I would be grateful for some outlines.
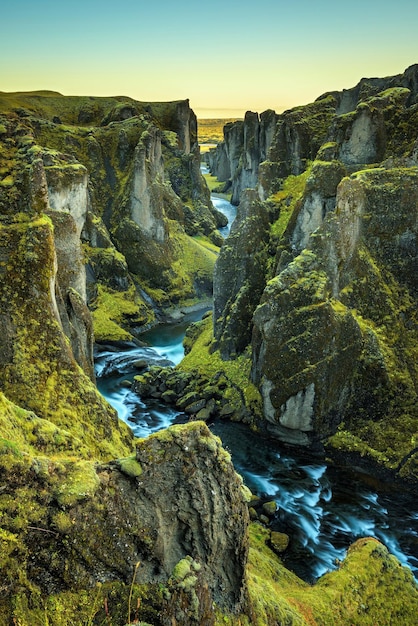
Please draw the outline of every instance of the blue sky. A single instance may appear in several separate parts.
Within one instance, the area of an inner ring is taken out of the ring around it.
[[[271,107],[277,111],[311,101],[326,91],[351,87],[363,77],[384,76],[400,73],[408,66],[418,62],[418,4],[417,0],[331,2],[327,0],[271,0],[247,1],[215,0],[205,3],[177,0],[102,2],[95,0],[52,1],[48,0],[16,0],[2,8],[0,48],[0,91],[55,90],[68,95],[126,95],[142,101],[161,101],[187,98],[199,117],[230,116],[243,115],[246,110],[261,111]]]

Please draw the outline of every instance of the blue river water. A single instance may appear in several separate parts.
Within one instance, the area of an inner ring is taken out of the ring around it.
[[[418,504],[412,494],[392,491],[357,471],[333,466],[308,455],[285,448],[263,436],[249,430],[245,425],[221,421],[210,425],[213,432],[220,437],[224,445],[230,452],[236,469],[252,492],[264,500],[276,500],[278,511],[271,523],[272,529],[287,533],[290,537],[290,545],[283,558],[287,566],[307,581],[313,581],[326,572],[335,568],[338,561],[343,559],[350,544],[357,538],[371,536],[383,542],[394,555],[418,577]],[[98,388],[137,437],[144,437],[170,425],[187,421],[188,416],[156,400],[144,401],[133,392],[128,383],[146,364],[177,365],[184,355],[182,342],[187,325],[201,317],[202,311],[188,315],[178,324],[162,325],[140,336],[149,346],[139,347],[129,344],[116,350],[114,346],[100,346],[95,355],[95,365]]]
[[[418,504],[410,494],[385,490],[384,486],[371,483],[366,476],[345,468],[334,467],[322,461],[282,447],[268,439],[251,431],[245,425],[221,421],[210,425],[211,430],[220,437],[226,449],[230,452],[236,469],[252,492],[265,500],[276,500],[279,509],[270,527],[287,533],[291,538],[290,545],[282,560],[304,580],[312,581],[336,566],[336,562],[343,559],[349,545],[357,538],[371,536],[383,542],[394,555],[418,577]],[[143,402],[125,383],[138,373],[136,362],[146,360],[151,364],[177,364],[184,354],[179,335],[181,323],[170,337],[170,326],[162,328],[155,348],[128,346],[120,352],[103,349],[96,354],[96,372],[99,390],[115,408],[137,437],[144,437],[174,423],[185,423],[189,417],[157,400]],[[158,331],[155,329],[143,338],[151,341]]]

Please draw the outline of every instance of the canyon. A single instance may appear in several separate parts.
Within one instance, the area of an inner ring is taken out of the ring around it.
[[[310,586],[286,569],[274,549],[268,524],[249,520],[253,496],[235,470],[228,452],[203,421],[226,419],[242,423],[288,445],[366,468],[373,475],[415,491],[417,475],[417,221],[418,167],[417,133],[418,65],[396,77],[363,80],[354,88],[322,95],[315,102],[280,114],[248,112],[244,120],[225,125],[224,141],[206,156],[211,171],[237,206],[237,217],[225,242],[218,230],[226,220],[214,206],[201,171],[196,118],[187,101],[144,104],[127,98],[66,97],[54,92],[0,93],[0,516],[1,624],[184,624],[373,624],[387,618],[412,625],[418,604],[416,581],[378,541],[366,537],[353,545],[342,564]],[[136,377],[133,388],[141,395],[155,394],[187,407],[195,401],[198,420],[171,427],[143,439],[136,438],[96,389],[92,347],[139,345],[144,330],[198,308],[209,308],[213,298],[213,311],[187,329],[184,358],[177,367],[148,367]]]

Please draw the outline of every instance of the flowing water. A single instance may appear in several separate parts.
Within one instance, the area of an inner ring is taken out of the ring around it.
[[[366,476],[345,468],[336,468],[314,458],[285,448],[273,443],[265,437],[256,435],[243,425],[220,422],[211,429],[220,436],[224,445],[231,453],[235,468],[241,474],[251,491],[266,500],[276,500],[278,511],[271,528],[289,534],[291,541],[283,561],[303,579],[311,581],[335,567],[337,561],[344,558],[347,547],[357,538],[371,536],[381,540],[403,564],[409,566],[418,576],[418,508],[412,496],[386,492],[381,484],[379,493],[369,484]]]
[[[309,582],[336,567],[336,562],[344,558],[348,546],[358,537],[373,536],[383,542],[394,555],[418,577],[418,505],[411,494],[386,491],[383,486],[372,483],[368,477],[348,469],[329,466],[321,460],[286,449],[260,435],[255,434],[242,424],[219,422],[211,425],[212,431],[221,438],[224,445],[230,452],[236,469],[252,492],[264,500],[275,500],[279,508],[270,528],[288,533],[291,541],[283,559],[289,568]],[[101,346],[95,357],[98,388],[118,412],[119,416],[130,426],[135,436],[144,437],[174,423],[185,423],[189,417],[156,400],[143,402],[126,384],[145,367],[143,363],[165,365],[179,363],[184,354],[182,342],[185,331],[190,322],[201,318],[201,311],[185,317],[181,323],[160,326],[142,335],[142,339],[149,343],[151,347],[138,347],[128,343],[116,351],[114,346]]]
[[[211,425],[211,430],[222,439],[223,444],[230,452],[236,469],[252,492],[264,500],[276,500],[279,509],[270,527],[288,533],[292,540],[284,558],[285,564],[306,580],[311,581],[335,567],[336,561],[343,559],[347,548],[357,537],[372,536],[381,540],[398,559],[418,576],[418,506],[412,495],[385,491],[382,485],[379,490],[368,483],[368,477],[347,469],[329,466],[321,460],[286,449],[262,436],[251,432],[245,425],[220,421]],[[157,400],[143,402],[124,382],[131,379],[139,372],[137,364],[147,360],[150,364],[177,364],[183,356],[182,335],[189,320],[181,324],[159,328],[145,334],[144,339],[156,342],[155,348],[127,346],[120,352],[105,348],[96,354],[96,372],[99,390],[115,408],[137,437],[144,437],[174,423],[185,423],[189,417]]]
[[[235,218],[236,214],[236,207],[232,205],[229,201],[220,197],[212,196],[212,202],[216,209],[220,211],[225,214],[228,219],[228,224],[224,227],[219,228],[220,233],[225,237],[227,237],[230,231],[231,226]]]
[[[187,326],[194,321],[201,319],[203,311],[199,310],[185,316],[180,323],[162,324],[140,336],[144,342],[149,343],[153,347],[140,347],[130,344],[121,345],[121,349],[116,352],[114,346],[99,346],[95,353],[95,369],[98,389],[102,394],[117,411],[120,418],[130,425],[136,437],[144,437],[174,423],[184,421],[186,417],[158,400],[147,399],[146,404],[130,389],[130,385],[135,375],[139,374],[144,368],[144,364],[164,366],[178,364],[184,356],[184,351],[182,343]]]
[[[231,204],[226,198],[212,194],[211,199],[214,206],[217,210],[221,212],[227,217],[228,221],[227,226],[219,228],[219,230],[223,237],[227,237],[230,231],[232,224],[235,219],[236,215],[236,207]],[[208,167],[205,163],[201,163],[201,170],[202,174],[210,173]]]

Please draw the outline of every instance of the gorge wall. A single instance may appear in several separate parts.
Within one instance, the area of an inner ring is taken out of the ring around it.
[[[250,111],[246,113],[244,121],[232,122],[227,124],[224,128],[224,141],[206,154],[206,159],[211,170],[217,177],[219,181],[226,183],[225,190],[231,190],[231,204],[238,204],[243,190],[257,186],[259,164],[266,159],[268,151],[272,143],[275,131],[277,116],[274,111],[268,110],[259,115]]]
[[[196,133],[196,119],[187,102],[146,105],[125,99],[69,98],[50,93],[0,95],[0,624],[28,624],[46,620],[55,625],[111,622],[120,625],[137,618],[159,624],[214,624],[214,602],[221,614],[240,612],[247,598],[245,571],[248,549],[248,520],[247,494],[219,440],[203,424],[193,423],[135,443],[130,431],[96,389],[93,368],[93,339],[132,339],[130,322],[146,325],[166,308],[204,301],[211,297],[218,219],[201,175]]]
[[[251,495],[234,470],[228,453],[200,420],[137,441],[96,390],[92,365],[92,340],[134,340],[133,324],[145,327],[174,306],[183,308],[206,300],[212,293],[212,275],[220,239],[216,229],[219,219],[201,175],[195,117],[187,102],[145,104],[125,98],[69,98],[50,92],[0,95],[0,624],[150,624],[157,626],[343,623],[374,624],[384,615],[400,623],[417,615],[418,595],[412,575],[375,540],[357,542],[340,568],[311,587],[285,569],[272,549],[269,530],[248,520]],[[230,237],[222,247],[215,273],[215,342],[208,317],[188,332],[183,369],[191,368],[186,384],[200,385],[200,368],[213,377],[213,407],[222,397],[224,417],[240,408],[240,417],[268,425],[280,437],[303,444],[333,432],[335,411],[344,409],[339,390],[357,410],[355,423],[347,409],[346,428],[338,433],[340,446],[366,441],[374,456],[386,454],[378,442],[383,426],[392,428],[391,463],[398,463],[405,475],[414,477],[411,425],[415,418],[415,285],[413,271],[416,255],[416,144],[413,69],[408,83],[361,102],[354,113],[337,115],[338,93],[285,116],[248,116],[249,130],[244,133],[245,165],[235,182],[239,214]],[[361,146],[365,128],[383,161],[376,167],[357,167],[352,160],[373,154]],[[296,141],[281,145],[277,131]],[[241,192],[250,182],[256,188]]]
[[[127,98],[67,98],[54,93],[1,94],[0,111],[4,112],[2,139],[7,150],[4,154],[4,177],[2,191],[10,196],[17,193],[10,150],[29,165],[34,162],[42,178],[50,215],[62,240],[58,246],[58,278],[80,294],[92,309],[97,339],[127,339],[131,337],[129,327],[132,321],[140,325],[152,322],[157,311],[180,305],[192,304],[212,296],[212,276],[216,247],[222,241],[217,229],[220,217],[211,202],[209,192],[201,177],[196,118],[187,101],[149,104],[136,102]],[[75,253],[72,277],[63,275],[67,256],[73,254],[71,247]],[[87,266],[77,258],[80,239],[83,245],[83,258],[88,261]],[[73,229],[73,244],[68,240]],[[87,271],[87,291],[84,275]]]
[[[241,191],[237,217],[214,271],[214,338],[224,360],[232,359],[252,348],[251,379],[261,393],[262,409],[258,423],[283,441],[297,445],[329,444],[341,451],[356,453],[415,482],[417,475],[416,425],[417,421],[417,285],[418,171],[417,166],[418,66],[412,66],[399,76],[380,79],[364,79],[353,89],[325,94],[312,103],[275,116],[275,129],[267,155],[261,148],[253,157],[251,190]],[[247,114],[245,120],[225,130],[225,142],[210,156],[211,169],[216,175],[220,155],[232,153],[231,137],[252,133],[254,114]],[[249,163],[244,141],[234,153],[236,168],[230,176],[232,186]],[[226,173],[221,167],[220,180]]]

